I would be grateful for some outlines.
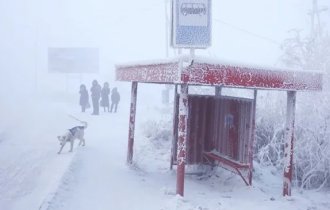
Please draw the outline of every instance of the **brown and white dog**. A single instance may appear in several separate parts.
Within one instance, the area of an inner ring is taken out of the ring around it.
[[[87,127],[87,122],[83,122],[82,120],[83,125],[74,127],[68,130],[64,135],[58,136],[57,137],[60,142],[60,146],[61,145],[59,152],[58,150],[58,154],[60,154],[63,148],[67,142],[70,142],[70,148],[69,152],[72,152],[75,138],[80,140],[79,145],[85,146],[84,131]]]

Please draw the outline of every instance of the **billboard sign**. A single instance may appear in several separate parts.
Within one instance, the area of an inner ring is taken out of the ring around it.
[[[99,73],[99,48],[48,48],[48,72],[69,73]]]
[[[172,0],[172,38],[171,42],[173,47],[180,48],[208,48],[211,44],[211,0]]]

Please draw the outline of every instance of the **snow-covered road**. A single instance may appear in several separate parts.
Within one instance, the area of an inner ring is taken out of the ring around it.
[[[160,106],[140,104],[146,102],[138,97],[138,108],[136,130],[136,139],[134,147],[134,163],[131,167],[126,165],[129,102],[122,102],[119,113],[105,113],[101,110],[100,116],[92,116],[89,109],[87,113],[80,113],[75,103],[38,102],[26,112],[22,110],[13,110],[14,114],[10,111],[0,112],[2,119],[7,119],[6,123],[0,125],[5,132],[1,134],[0,151],[0,210],[7,210],[138,210],[232,210],[236,209],[273,210],[326,210],[330,209],[329,192],[298,191],[294,189],[292,198],[285,198],[281,197],[282,181],[282,174],[276,170],[262,167],[255,163],[254,181],[252,187],[245,186],[240,178],[222,169],[217,170],[202,176],[186,176],[185,183],[185,198],[175,196],[176,172],[169,170],[170,140],[165,141],[161,139],[151,140],[148,135],[153,135],[161,130],[155,122],[163,118],[170,119],[171,115],[169,110],[164,112]],[[67,115],[72,114],[80,119],[88,122],[85,147],[75,147],[73,152],[69,153],[68,144],[61,155],[56,154],[59,148],[56,136],[62,133],[67,129],[78,123]],[[148,130],[147,135],[143,134],[142,130]],[[187,170],[193,169],[187,166]]]
[[[49,209],[55,210],[63,209],[70,210],[78,209],[82,210],[101,209],[131,209],[135,206],[139,206],[139,209],[156,209],[163,201],[161,191],[159,190],[163,183],[156,182],[146,184],[143,176],[138,175],[142,172],[136,171],[136,173],[126,166],[127,129],[121,129],[128,124],[128,117],[121,113],[113,114],[106,113],[99,116],[92,116],[88,117],[89,126],[86,132],[86,147],[77,148],[75,157],[66,176],[50,204]]]

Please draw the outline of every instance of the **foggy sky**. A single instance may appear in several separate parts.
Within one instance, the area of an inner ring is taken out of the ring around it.
[[[61,78],[61,76],[47,73],[47,47],[97,47],[100,51],[100,68],[102,74],[113,77],[114,64],[129,61],[156,59],[161,59],[166,57],[165,24],[165,0],[142,0],[138,1],[132,0],[121,1],[107,0],[58,0],[54,1],[46,0],[14,0],[8,1],[0,0],[0,50],[1,54],[0,61],[1,85],[13,85],[12,81],[26,84],[26,89],[33,89],[36,80],[41,84],[50,82],[49,78]],[[199,50],[195,53],[216,58],[259,64],[276,65],[280,53],[279,44],[286,38],[290,36],[288,30],[295,28],[301,29],[307,35],[310,29],[310,19],[307,13],[312,4],[312,0],[233,0],[229,1],[221,0],[213,0],[212,5],[212,47],[206,50]],[[321,15],[323,22],[330,19],[330,1],[326,0],[319,0],[319,6],[327,5],[329,10]],[[170,47],[170,56],[175,55]]]

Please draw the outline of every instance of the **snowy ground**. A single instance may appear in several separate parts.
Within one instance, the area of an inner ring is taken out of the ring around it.
[[[129,97],[129,87],[122,89],[122,101],[118,114],[103,113],[99,116],[93,116],[89,113],[79,113],[79,109],[73,100],[68,102],[45,99],[28,100],[24,109],[18,109],[12,104],[7,104],[8,109],[0,112],[1,119],[7,119],[0,124],[0,210],[35,210],[40,209],[47,210],[101,210],[105,209],[128,210],[228,210],[246,209],[263,210],[326,210],[330,209],[330,192],[298,191],[294,189],[292,197],[283,198],[281,194],[282,188],[282,175],[271,169],[261,167],[255,164],[255,173],[252,187],[247,187],[240,178],[222,169],[201,176],[193,175],[186,176],[184,199],[175,195],[176,175],[175,170],[171,171],[169,167],[170,141],[152,141],[145,136],[143,131],[151,120],[158,120],[167,115],[161,113],[161,105],[152,105],[151,101],[147,105],[141,106],[143,93],[139,99],[137,121],[137,128],[134,155],[134,165],[129,167],[125,164],[127,144]],[[64,148],[62,155],[56,155],[59,148],[56,136],[63,133],[66,129],[74,126],[78,123],[67,116],[71,114],[90,123],[86,133],[86,147],[75,147],[72,153],[67,152],[69,148]]]

